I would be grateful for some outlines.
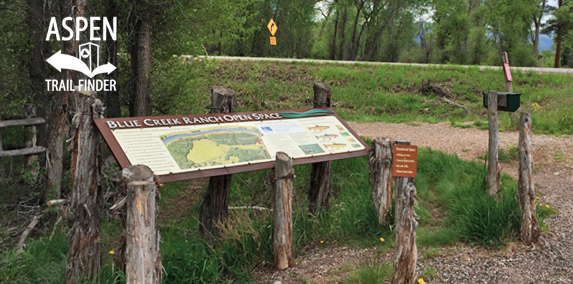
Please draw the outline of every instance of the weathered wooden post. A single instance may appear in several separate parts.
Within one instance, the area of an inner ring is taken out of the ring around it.
[[[102,118],[103,108],[102,102],[93,96],[76,93],[76,112],[72,122],[74,129],[73,140],[71,148],[72,154],[71,168],[72,180],[72,190],[70,198],[70,204],[67,215],[68,222],[71,226],[70,232],[71,236],[66,269],[66,283],[74,283],[83,277],[95,277],[101,269],[100,236],[101,212],[103,205],[103,189],[100,184],[99,141],[100,137],[94,123],[94,119]]]
[[[415,282],[416,277],[417,248],[416,243],[416,230],[418,223],[416,220],[417,216],[414,211],[414,206],[416,195],[416,189],[413,184],[415,178],[407,177],[395,177],[395,190],[396,194],[395,211],[395,250],[393,263],[392,284],[410,284]],[[398,140],[394,142],[397,145],[410,145],[409,141]]]
[[[273,243],[274,265],[276,269],[283,270],[294,265],[293,250],[292,221],[292,198],[294,171],[292,167],[292,158],[283,152],[277,152],[275,169],[276,179],[276,184],[274,198],[273,224],[274,228],[273,237]]]
[[[521,113],[520,119],[519,146],[519,158],[520,162],[519,169],[518,192],[518,198],[520,207],[522,214],[522,221],[520,239],[527,245],[538,243],[540,235],[540,229],[538,221],[536,217],[536,205],[534,187],[532,176],[533,162],[533,158],[532,139],[533,135],[530,114],[526,113]]]
[[[224,223],[228,216],[228,207],[232,175],[219,176],[211,177],[200,208],[200,231],[202,235],[207,241],[211,242],[213,237],[214,224]],[[211,89],[212,93],[211,100],[210,113],[230,113],[235,112],[235,92],[231,89],[219,86],[216,86]]]
[[[125,271],[126,279],[126,283],[158,284],[162,282],[162,266],[160,252],[160,235],[156,225],[156,185],[154,181],[153,172],[146,165],[134,165],[126,167],[122,170],[122,174],[127,183],[127,196],[126,205],[127,209],[126,224],[126,249],[125,253],[126,265]]]
[[[311,167],[310,186],[308,194],[309,198],[309,211],[313,213],[317,212],[318,208],[323,207],[328,207],[332,189],[331,162],[327,160],[327,162],[314,163]],[[331,106],[331,99],[332,91],[330,87],[320,82],[315,82],[313,86],[314,94],[313,108],[323,108]]]
[[[36,147],[37,141],[37,129],[35,125],[30,126],[30,127],[32,131],[31,136],[27,139],[25,144],[26,148]],[[25,118],[28,119],[35,118],[36,116],[36,107],[32,104],[27,104],[24,106],[25,112]],[[38,156],[36,155],[30,155],[26,157],[26,164],[29,166],[33,166],[34,162],[38,160]],[[36,176],[38,168],[37,166],[31,170],[34,174],[34,178]]]
[[[5,176],[5,172],[4,168],[3,161],[2,157],[0,155],[0,179],[3,179]],[[0,152],[3,151],[2,139],[2,135],[1,132],[2,128],[0,128]],[[0,110],[0,122],[2,117],[1,112],[1,107]]]
[[[505,74],[504,75],[506,86],[506,91],[509,92],[513,92],[512,80],[510,70],[508,56],[507,52],[503,52],[502,57],[503,65],[504,63],[503,69]]]
[[[377,211],[378,219],[380,224],[384,224],[387,220],[388,214],[392,201],[393,184],[392,173],[392,152],[393,142],[388,138],[376,138],[372,143],[372,147],[368,162],[368,166],[370,174],[370,183],[372,187],[372,194],[373,202]]]
[[[488,163],[486,182],[486,191],[492,196],[496,195],[500,187],[500,168],[498,160],[498,91],[488,91],[488,126],[489,130]]]

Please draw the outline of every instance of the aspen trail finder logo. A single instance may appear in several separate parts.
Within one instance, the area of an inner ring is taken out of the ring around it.
[[[79,45],[77,53],[78,57],[62,54],[61,50],[57,52],[49,58],[46,61],[60,72],[64,69],[73,70],[84,74],[91,79],[78,79],[77,84],[70,80],[45,79],[48,91],[75,91],[74,85],[83,88],[94,91],[116,91],[116,81],[113,79],[92,79],[95,76],[101,74],[109,74],[117,68],[110,63],[100,65],[100,45],[91,42],[104,40],[111,40],[116,41],[117,37],[117,19],[115,16],[111,22],[106,18],[92,17],[88,19],[81,17],[73,18],[67,17],[62,20],[62,28],[68,32],[60,34],[56,19],[52,16],[46,38],[48,42],[53,35],[57,41],[63,41],[74,40],[79,41],[82,32],[86,31],[89,25],[89,37],[90,42]],[[75,31],[68,23],[74,22]],[[103,26],[97,26],[100,20]]]

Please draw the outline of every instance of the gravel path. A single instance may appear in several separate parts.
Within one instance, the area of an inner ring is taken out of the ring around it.
[[[418,265],[420,272],[429,267],[437,272],[437,276],[427,279],[425,283],[573,283],[573,136],[565,137],[552,137],[545,135],[535,135],[533,142],[534,150],[534,171],[535,189],[542,193],[541,203],[550,205],[559,210],[559,214],[545,222],[550,226],[550,233],[542,233],[540,247],[525,247],[520,243],[513,243],[501,251],[488,250],[477,246],[459,245],[441,248],[433,258],[424,258],[424,249],[420,247]],[[423,123],[412,125],[376,122],[372,123],[348,123],[361,136],[372,138],[379,137],[388,137],[394,140],[410,140],[412,144],[456,154],[462,159],[473,160],[478,156],[487,152],[488,131],[471,128],[466,129],[450,127],[448,123],[429,124]],[[341,283],[360,264],[375,256],[383,263],[391,261],[392,252],[376,254],[374,247],[359,250],[333,246],[333,247],[310,248],[299,256],[295,267],[282,272],[276,272],[269,268],[259,269],[254,272],[256,283],[274,283],[274,280],[280,280],[284,283]],[[499,147],[506,148],[517,146],[518,132],[500,132]],[[502,164],[502,170],[516,178],[518,165],[514,162]]]

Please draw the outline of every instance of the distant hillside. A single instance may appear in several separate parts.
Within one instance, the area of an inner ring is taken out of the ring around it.
[[[540,52],[544,50],[551,49],[552,44],[553,46],[553,42],[552,38],[544,34],[541,34],[540,37],[539,46],[539,50]]]

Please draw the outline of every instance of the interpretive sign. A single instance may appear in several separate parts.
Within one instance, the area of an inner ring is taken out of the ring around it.
[[[121,167],[138,164],[143,164],[149,167],[166,182],[179,180],[228,174],[274,167],[275,154],[278,150],[284,152],[293,158],[293,164],[313,163],[359,156],[368,155],[369,147],[338,115],[331,111],[325,115],[326,109],[321,109],[323,116],[313,116],[305,110],[284,112],[276,111],[154,117],[139,117],[104,119],[95,120],[96,125],[104,137]]]
[[[395,177],[415,177],[417,173],[417,146],[409,145],[394,145],[393,152],[393,162],[392,175]]]

